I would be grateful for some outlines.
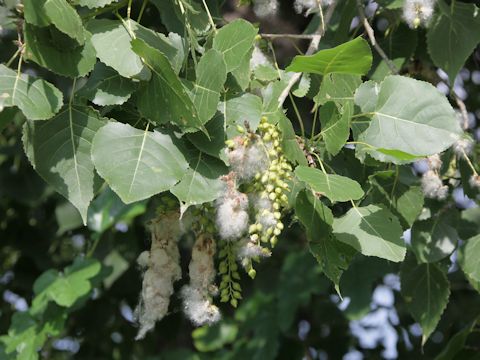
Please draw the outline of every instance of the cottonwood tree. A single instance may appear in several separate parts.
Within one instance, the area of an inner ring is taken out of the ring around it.
[[[3,289],[1,353],[4,359],[68,358],[255,359],[337,358],[355,356],[401,358],[473,359],[479,351],[480,259],[480,185],[476,120],[480,110],[480,50],[480,10],[468,1],[449,0],[297,0],[293,3],[266,0],[225,3],[215,0],[3,0],[0,7],[0,177],[1,285]],[[285,20],[298,32],[285,31]]]

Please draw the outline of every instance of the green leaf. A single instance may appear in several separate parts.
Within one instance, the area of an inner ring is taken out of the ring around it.
[[[171,189],[171,193],[177,197],[181,203],[181,213],[183,214],[189,206],[202,204],[206,202],[210,202],[218,198],[224,189],[224,182],[219,178],[229,172],[223,162],[193,149],[189,151],[187,157],[190,167],[184,174],[180,182]]]
[[[26,48],[25,49],[25,59],[34,61],[39,65],[57,74],[73,78],[84,76],[92,70],[96,62],[96,53],[91,41],[91,35],[86,31],[84,32],[85,36],[85,43],[81,46],[77,46],[70,38],[53,28],[39,28],[25,23],[25,28],[24,32]]]
[[[123,23],[118,20],[99,19],[90,21],[87,26],[88,30],[92,33],[92,43],[96,50],[98,58],[105,64],[116,70],[121,76],[129,78],[134,77],[143,80],[148,80],[150,76],[150,71],[142,62],[143,54],[136,54],[132,49],[131,41],[133,36],[137,39],[143,40],[149,46],[161,52],[163,57],[167,58],[173,63],[177,64],[178,61],[177,56],[178,51],[171,41],[162,34],[157,33],[140,25],[132,20],[128,20]]]
[[[361,107],[363,112],[372,117],[369,127],[360,135],[360,141],[366,143],[375,148],[386,150],[386,154],[398,157],[402,154],[410,154],[410,156],[401,158],[412,162],[416,156],[425,156],[439,153],[452,145],[459,137],[462,132],[459,126],[454,112],[447,99],[434,88],[431,84],[402,76],[388,76],[378,87],[370,82],[358,87],[355,97],[355,103]]]
[[[347,297],[351,300],[343,311],[349,320],[358,320],[362,318],[371,311],[372,294],[374,290],[378,280],[387,274],[393,272],[389,262],[378,258],[373,257],[357,256],[352,262],[347,270],[343,275],[341,279],[340,286],[343,296]]]
[[[465,241],[459,249],[458,252],[458,262],[463,271],[467,276],[469,280],[472,280],[476,282],[480,282],[480,264],[479,260],[480,256],[480,234]]]
[[[293,126],[289,119],[285,116],[279,118],[278,126],[281,131],[282,135],[282,147],[284,152],[287,159],[294,163],[301,165],[307,166],[308,164],[307,160],[304,153],[301,149],[299,145],[294,131]]]
[[[223,321],[211,326],[203,326],[195,329],[192,333],[192,338],[196,349],[201,352],[209,352],[222,349],[225,346],[234,342],[237,336],[239,330],[236,323]]]
[[[225,122],[224,117],[221,113],[217,113],[205,126],[206,130],[209,135],[208,137],[202,132],[198,132],[191,134],[187,134],[188,139],[200,150],[205,153],[214,157],[219,158],[222,152],[225,147],[225,135],[224,126]]]
[[[146,206],[145,202],[136,202],[128,205],[122,202],[120,198],[107,186],[104,191],[97,197],[92,202],[88,210],[87,224],[89,229],[99,234],[101,234],[118,222],[123,221],[127,222],[139,215],[143,214],[146,210]]]
[[[339,284],[341,276],[344,270],[348,268],[349,261],[353,254],[353,249],[337,241],[332,235],[332,231],[333,215],[330,209],[326,206],[316,197],[304,190],[298,194],[295,205],[295,214],[306,228],[311,252],[319,263],[324,273],[335,285],[336,291],[340,294]]]
[[[321,121],[322,127],[321,133],[327,150],[332,156],[338,154],[345,144],[350,135],[350,120],[353,114],[353,102],[346,102],[338,109],[334,102],[328,102],[320,108],[319,115]]]
[[[402,69],[403,65],[413,56],[417,47],[418,39],[418,31],[411,29],[405,24],[400,24],[400,25],[385,33],[386,37],[379,40],[379,44],[387,56],[398,69]],[[387,76],[392,74],[392,70],[388,66],[385,60],[381,59],[381,60],[375,70],[370,76],[370,80],[381,81]]]
[[[439,354],[435,358],[435,360],[453,360],[457,358],[456,355],[461,352],[464,348],[468,337],[473,331],[475,326],[478,322],[478,317],[462,330],[456,334],[449,340],[447,344]]]
[[[232,98],[224,102],[219,105],[219,110],[224,114],[225,118],[226,124],[230,126],[235,126],[237,125],[244,126],[246,121],[248,123],[252,131],[256,130],[262,115],[262,102],[260,98],[253,94],[246,93],[236,97]]]
[[[290,80],[294,74],[292,73],[283,73],[282,77],[280,80],[269,83],[266,87],[262,89],[263,105],[263,110],[262,115],[268,117],[270,121],[272,121],[284,115],[283,111],[279,103],[279,98],[282,93],[286,88]]]
[[[247,53],[242,60],[240,64],[236,69],[231,72],[231,74],[242,91],[245,91],[248,87],[250,83],[251,72],[250,65],[250,61],[252,57],[253,47]]]
[[[1,108],[16,106],[20,109],[27,118],[31,120],[43,120],[51,118],[54,114],[58,112],[63,104],[63,95],[58,89],[51,84],[41,79],[36,80],[31,76],[24,74],[19,74],[0,63],[0,98],[2,99]]]
[[[112,250],[103,260],[103,265],[109,272],[108,276],[103,279],[103,283],[106,289],[109,289],[115,282],[119,278],[129,269],[130,265],[128,261],[122,256],[120,252],[116,250]]]
[[[314,98],[316,105],[322,105],[330,101],[334,102],[341,105],[354,100],[354,94],[356,89],[362,84],[361,77],[357,75],[331,73],[325,76],[322,81],[319,92]]]
[[[374,81],[370,80],[360,84],[361,85],[357,89],[354,94],[354,99],[355,103],[361,107],[361,110],[365,113],[369,113],[374,112],[378,101],[378,95],[380,91],[380,84]]]
[[[78,5],[86,7],[90,9],[99,8],[104,7],[113,3],[119,2],[121,0],[74,0],[73,3],[74,5]]]
[[[328,290],[326,285],[329,283],[321,276],[321,269],[316,263],[314,258],[306,250],[289,253],[284,259],[282,265],[278,279],[277,293],[278,305],[277,317],[279,326],[282,331],[288,331],[291,327],[296,318],[298,310],[309,303],[313,294],[318,294]]]
[[[182,127],[182,129],[188,132],[203,128],[203,124],[197,113],[194,105],[178,77],[174,72],[168,60],[163,54],[140,39],[136,39],[132,41],[132,48],[138,55],[142,57],[145,63],[153,73],[151,79],[146,86],[140,89],[137,94],[137,104],[141,113],[148,118],[158,124],[170,122],[174,123]]]
[[[474,208],[467,209],[461,212],[461,217],[460,222],[458,227],[458,231],[461,238],[465,240],[476,235],[480,233],[480,207],[472,207]]]
[[[120,105],[126,102],[137,87],[131,80],[123,77],[114,70],[98,61],[87,82],[81,90],[76,94],[79,96],[84,96],[95,104],[99,106],[116,105]]]
[[[365,207],[354,207],[347,212],[343,217],[335,219],[333,225],[333,231],[336,238],[356,249],[364,255],[369,256],[374,256],[396,262],[404,261],[406,251],[406,247],[401,237],[403,232],[398,220],[390,211],[381,207],[374,205],[369,205]]]
[[[473,4],[469,4],[460,2],[454,2],[449,6],[442,0],[438,1],[439,11],[430,25],[427,32],[427,40],[428,50],[435,65],[447,72],[452,86],[457,74],[480,41],[480,17],[479,8]]]
[[[312,189],[314,191],[328,198],[334,202],[339,201],[341,202],[353,200],[357,200],[363,197],[364,193],[360,185],[355,181],[349,178],[337,175],[326,174],[317,169],[304,166],[299,166],[295,169],[295,173],[298,179],[308,184]]]
[[[218,31],[213,40],[213,49],[217,50],[223,54],[226,66],[227,72],[231,72],[240,66],[244,57],[252,48],[257,31],[251,23],[242,19],[238,19],[223,27]]]
[[[310,89],[310,85],[311,81],[310,75],[307,73],[303,74],[302,75],[300,81],[296,83],[292,89],[292,94],[297,97],[302,97],[306,96]]]
[[[66,318],[66,313],[53,308],[48,308],[42,315],[42,320],[35,319],[30,312],[18,312],[14,313],[10,327],[8,331],[8,335],[0,337],[0,341],[5,344],[5,352],[9,355],[13,355],[5,358],[2,350],[1,354],[3,359],[34,360],[39,359],[39,349],[41,349],[49,338],[59,336],[63,330]]]
[[[60,204],[55,208],[55,215],[57,223],[59,227],[57,231],[57,235],[62,235],[67,232],[75,229],[83,225],[83,221],[78,211],[70,202],[64,202]]]
[[[95,110],[89,107],[68,104],[58,115],[46,122],[25,122],[23,140],[26,153],[32,165],[42,178],[67,199],[78,209],[85,224],[89,205],[100,184],[99,180],[95,173],[90,153],[92,140],[98,129],[103,125],[104,121]]]
[[[62,274],[57,271],[52,269],[45,271],[35,282],[33,288],[35,295],[32,304],[32,311],[35,313],[42,310],[49,301],[53,301],[60,306],[65,307],[71,307],[77,300],[86,295],[92,290],[91,279],[98,275],[101,269],[101,265],[97,259],[91,259],[77,258],[71,266],[66,267]]]
[[[372,55],[370,47],[367,42],[362,37],[358,37],[353,40],[349,41],[331,49],[321,50],[313,55],[306,55],[296,56],[291,63],[286,69],[286,71],[312,73],[324,75],[331,73],[339,73],[361,75],[365,75],[370,69],[372,62]]]
[[[416,255],[418,262],[436,262],[450,255],[455,249],[458,238],[457,230],[448,223],[448,216],[437,216],[429,219],[415,222],[412,227],[411,232],[411,243],[412,249]]]
[[[24,3],[25,21],[29,23],[38,26],[46,26],[52,24],[60,31],[76,41],[79,45],[83,45],[85,41],[85,33],[81,18],[73,7],[65,0],[25,0]]]
[[[197,65],[196,72],[196,80],[193,85],[192,96],[193,102],[197,110],[199,119],[203,124],[210,120],[216,112],[220,97],[220,92],[226,80],[227,75],[225,63],[222,54],[214,49],[209,49],[202,57]]]
[[[369,177],[369,182],[371,185],[371,189],[368,193],[368,199],[370,204],[384,204],[394,215],[398,217],[405,229],[411,227],[421,212],[424,204],[424,196],[420,186],[411,186],[410,181],[414,182],[418,179],[412,174],[410,168],[403,171],[401,167],[398,172],[392,171],[380,171]]]
[[[437,265],[428,263],[422,264],[416,264],[413,256],[408,258],[402,265],[400,274],[401,280],[401,293],[409,311],[413,317],[420,325],[423,331],[422,344],[424,344],[435,329],[447,305],[450,293],[450,289],[448,280],[444,270]]]
[[[276,80],[279,78],[279,74],[278,70],[274,68],[272,64],[266,63],[268,64],[260,64],[255,67],[253,71],[255,79],[262,81],[268,82]]]
[[[119,196],[123,202],[128,204],[137,201],[142,200],[169,189],[181,179],[188,167],[188,163],[183,155],[178,149],[170,136],[157,131],[139,130],[127,124],[115,123],[109,123],[98,131],[93,140],[92,151],[92,159],[99,174]]]

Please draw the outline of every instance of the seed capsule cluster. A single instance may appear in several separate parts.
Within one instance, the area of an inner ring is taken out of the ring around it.
[[[283,154],[280,144],[280,134],[274,125],[269,123],[263,118],[259,126],[259,130],[260,136],[265,147],[268,152],[269,164],[268,168],[265,172],[256,174],[253,184],[254,189],[259,195],[257,201],[257,207],[256,222],[249,227],[250,237],[253,241],[260,239],[262,243],[270,243],[273,248],[278,241],[278,237],[284,228],[284,225],[281,220],[283,209],[288,206],[288,196],[289,188],[287,180],[291,179],[292,168]]]
[[[241,293],[241,287],[239,283],[240,277],[238,270],[238,266],[236,262],[235,249],[235,244],[228,242],[222,242],[222,247],[219,253],[220,262],[219,265],[219,273],[221,277],[220,288],[220,302],[229,302],[233,307],[237,307],[238,303],[238,300],[242,298]]]
[[[262,118],[256,134],[242,127],[237,128],[242,135],[226,142],[229,148],[228,155],[232,171],[236,174],[236,178],[243,182],[243,191],[248,194],[253,221],[248,228],[248,239],[238,244],[238,257],[250,277],[254,278],[256,274],[252,261],[258,261],[261,257],[270,256],[270,249],[263,247],[268,244],[273,248],[278,241],[278,237],[284,228],[282,221],[282,212],[288,204],[288,196],[289,188],[287,180],[291,179],[292,168],[283,153],[281,145],[281,135],[274,124],[269,123],[266,118]]]

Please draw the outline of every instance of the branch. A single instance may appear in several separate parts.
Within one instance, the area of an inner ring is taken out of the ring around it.
[[[320,21],[320,24],[315,34],[312,35],[310,44],[305,54],[306,55],[311,55],[318,49],[319,43],[321,39],[324,34],[326,25],[328,24],[332,16],[336,6],[337,2],[336,0],[333,0],[327,11],[325,16],[324,21]],[[283,104],[291,89],[299,79],[303,73],[295,73],[291,78],[288,83],[285,89],[283,90],[278,99],[278,108],[280,108]],[[319,7],[321,20],[323,19],[323,15],[321,7]]]
[[[264,33],[260,33],[259,35],[264,38],[273,40],[279,38],[283,38],[302,39],[312,39],[317,35],[313,34],[274,34]]]
[[[386,63],[390,70],[394,74],[398,74],[399,71],[395,64],[391,61],[383,50],[379,45],[376,40],[375,36],[374,31],[367,19],[362,2],[362,0],[357,0],[357,6],[360,18],[371,43],[377,52]]]
[[[464,130],[468,129],[469,123],[468,114],[466,106],[464,102],[460,99],[452,87],[451,92],[451,94],[453,97],[460,111],[460,112],[462,119],[462,129]]]

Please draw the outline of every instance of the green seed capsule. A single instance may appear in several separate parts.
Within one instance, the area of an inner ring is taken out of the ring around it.
[[[273,236],[270,240],[271,246],[274,247],[275,247],[278,242],[278,238],[275,236]]]
[[[277,228],[275,228],[273,232],[273,233],[275,236],[279,236],[281,234],[281,230]]]
[[[282,222],[278,222],[276,225],[277,228],[281,230],[285,229],[284,228],[284,224]]]
[[[275,201],[276,195],[276,194],[272,192],[272,193],[269,194],[269,199],[273,201],[274,199]]]
[[[255,278],[256,274],[256,270],[252,268],[252,270],[251,268],[248,272],[249,278],[250,276],[253,280]]]

